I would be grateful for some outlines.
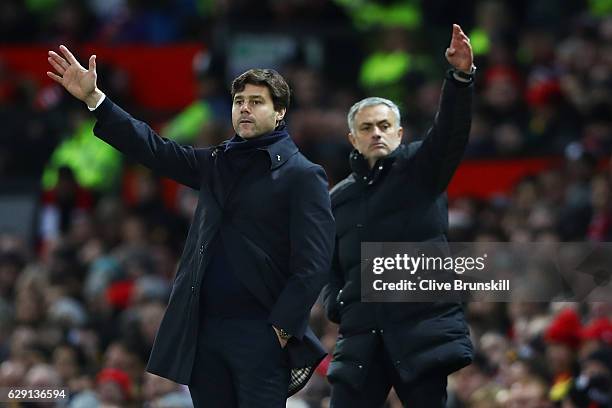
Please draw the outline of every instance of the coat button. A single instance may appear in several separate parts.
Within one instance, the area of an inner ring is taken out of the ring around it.
[[[359,370],[360,369],[363,369],[363,365],[358,365]]]
[[[372,185],[373,183],[372,179],[371,181],[368,182],[368,185]]]
[[[203,254],[204,252],[205,246],[203,245],[201,245],[199,251],[200,254]]]
[[[367,176],[364,176],[363,179],[364,181],[367,180]]]
[[[379,170],[383,170],[383,166],[381,164],[378,168]]]
[[[384,330],[382,329],[380,329],[379,333],[382,334],[384,333]]]
[[[191,286],[191,289],[192,293],[195,293],[195,287],[193,286]]]
[[[399,366],[401,363],[400,359],[399,361],[398,359],[395,363],[396,366]]]
[[[344,304],[344,302],[342,301],[340,301],[340,305],[343,306]]]
[[[376,330],[374,328],[371,332],[372,334],[376,334]]]

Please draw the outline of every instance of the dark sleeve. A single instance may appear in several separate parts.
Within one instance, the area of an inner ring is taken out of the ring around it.
[[[173,141],[161,137],[157,134],[145,123],[134,118],[106,97],[100,106],[93,112],[97,119],[94,129],[94,134],[118,150],[159,174],[195,189],[199,189],[205,155],[208,149],[196,149],[190,146],[182,146]]]
[[[449,73],[443,85],[438,111],[435,117],[433,126],[428,132],[420,148],[415,154],[415,158],[418,168],[428,187],[436,194],[442,193],[447,187],[461,160],[468,141],[471,124],[472,110],[473,84],[460,82],[452,78]]]
[[[318,297],[327,279],[327,273],[330,267],[333,250],[335,231],[335,223],[332,215],[326,175],[321,166],[313,166],[306,170],[295,182],[295,186],[291,201],[290,227],[290,275],[284,288],[272,309],[269,319],[271,324],[286,331],[300,340],[303,336],[307,327],[311,308]]]
[[[338,243],[336,238],[336,241],[332,263],[331,267],[329,271],[328,284],[323,288],[322,296],[327,318],[334,323],[340,324],[340,307],[338,301],[338,297],[342,290],[345,284],[343,275],[339,265],[338,250]]]

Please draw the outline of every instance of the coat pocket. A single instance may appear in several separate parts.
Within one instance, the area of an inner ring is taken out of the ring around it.
[[[366,333],[338,339],[333,354],[333,358],[328,369],[328,378],[331,383],[338,382],[346,383],[357,390],[363,385],[377,345],[378,339],[377,334]]]

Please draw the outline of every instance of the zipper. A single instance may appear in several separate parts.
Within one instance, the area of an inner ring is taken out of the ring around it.
[[[206,241],[200,245],[198,251],[198,265],[192,273],[191,288],[191,296],[197,296],[197,291],[199,291],[198,275],[202,267],[202,263],[204,258],[204,255],[208,247],[208,243]]]

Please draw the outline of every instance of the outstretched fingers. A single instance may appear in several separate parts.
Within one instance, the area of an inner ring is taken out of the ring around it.
[[[65,69],[68,69],[70,65],[66,60],[55,52],[53,51],[49,51],[49,57],[54,60],[54,61]]]
[[[47,71],[47,75],[52,79],[60,84],[62,83],[62,77],[54,73]]]
[[[50,64],[55,70],[55,71],[61,75],[62,75],[65,73],[66,69],[52,58],[50,57],[48,57],[48,61]]]
[[[68,49],[68,48],[63,45],[60,45],[60,50],[67,60],[71,65],[74,64],[80,66],[79,62],[78,62],[74,56]]]

